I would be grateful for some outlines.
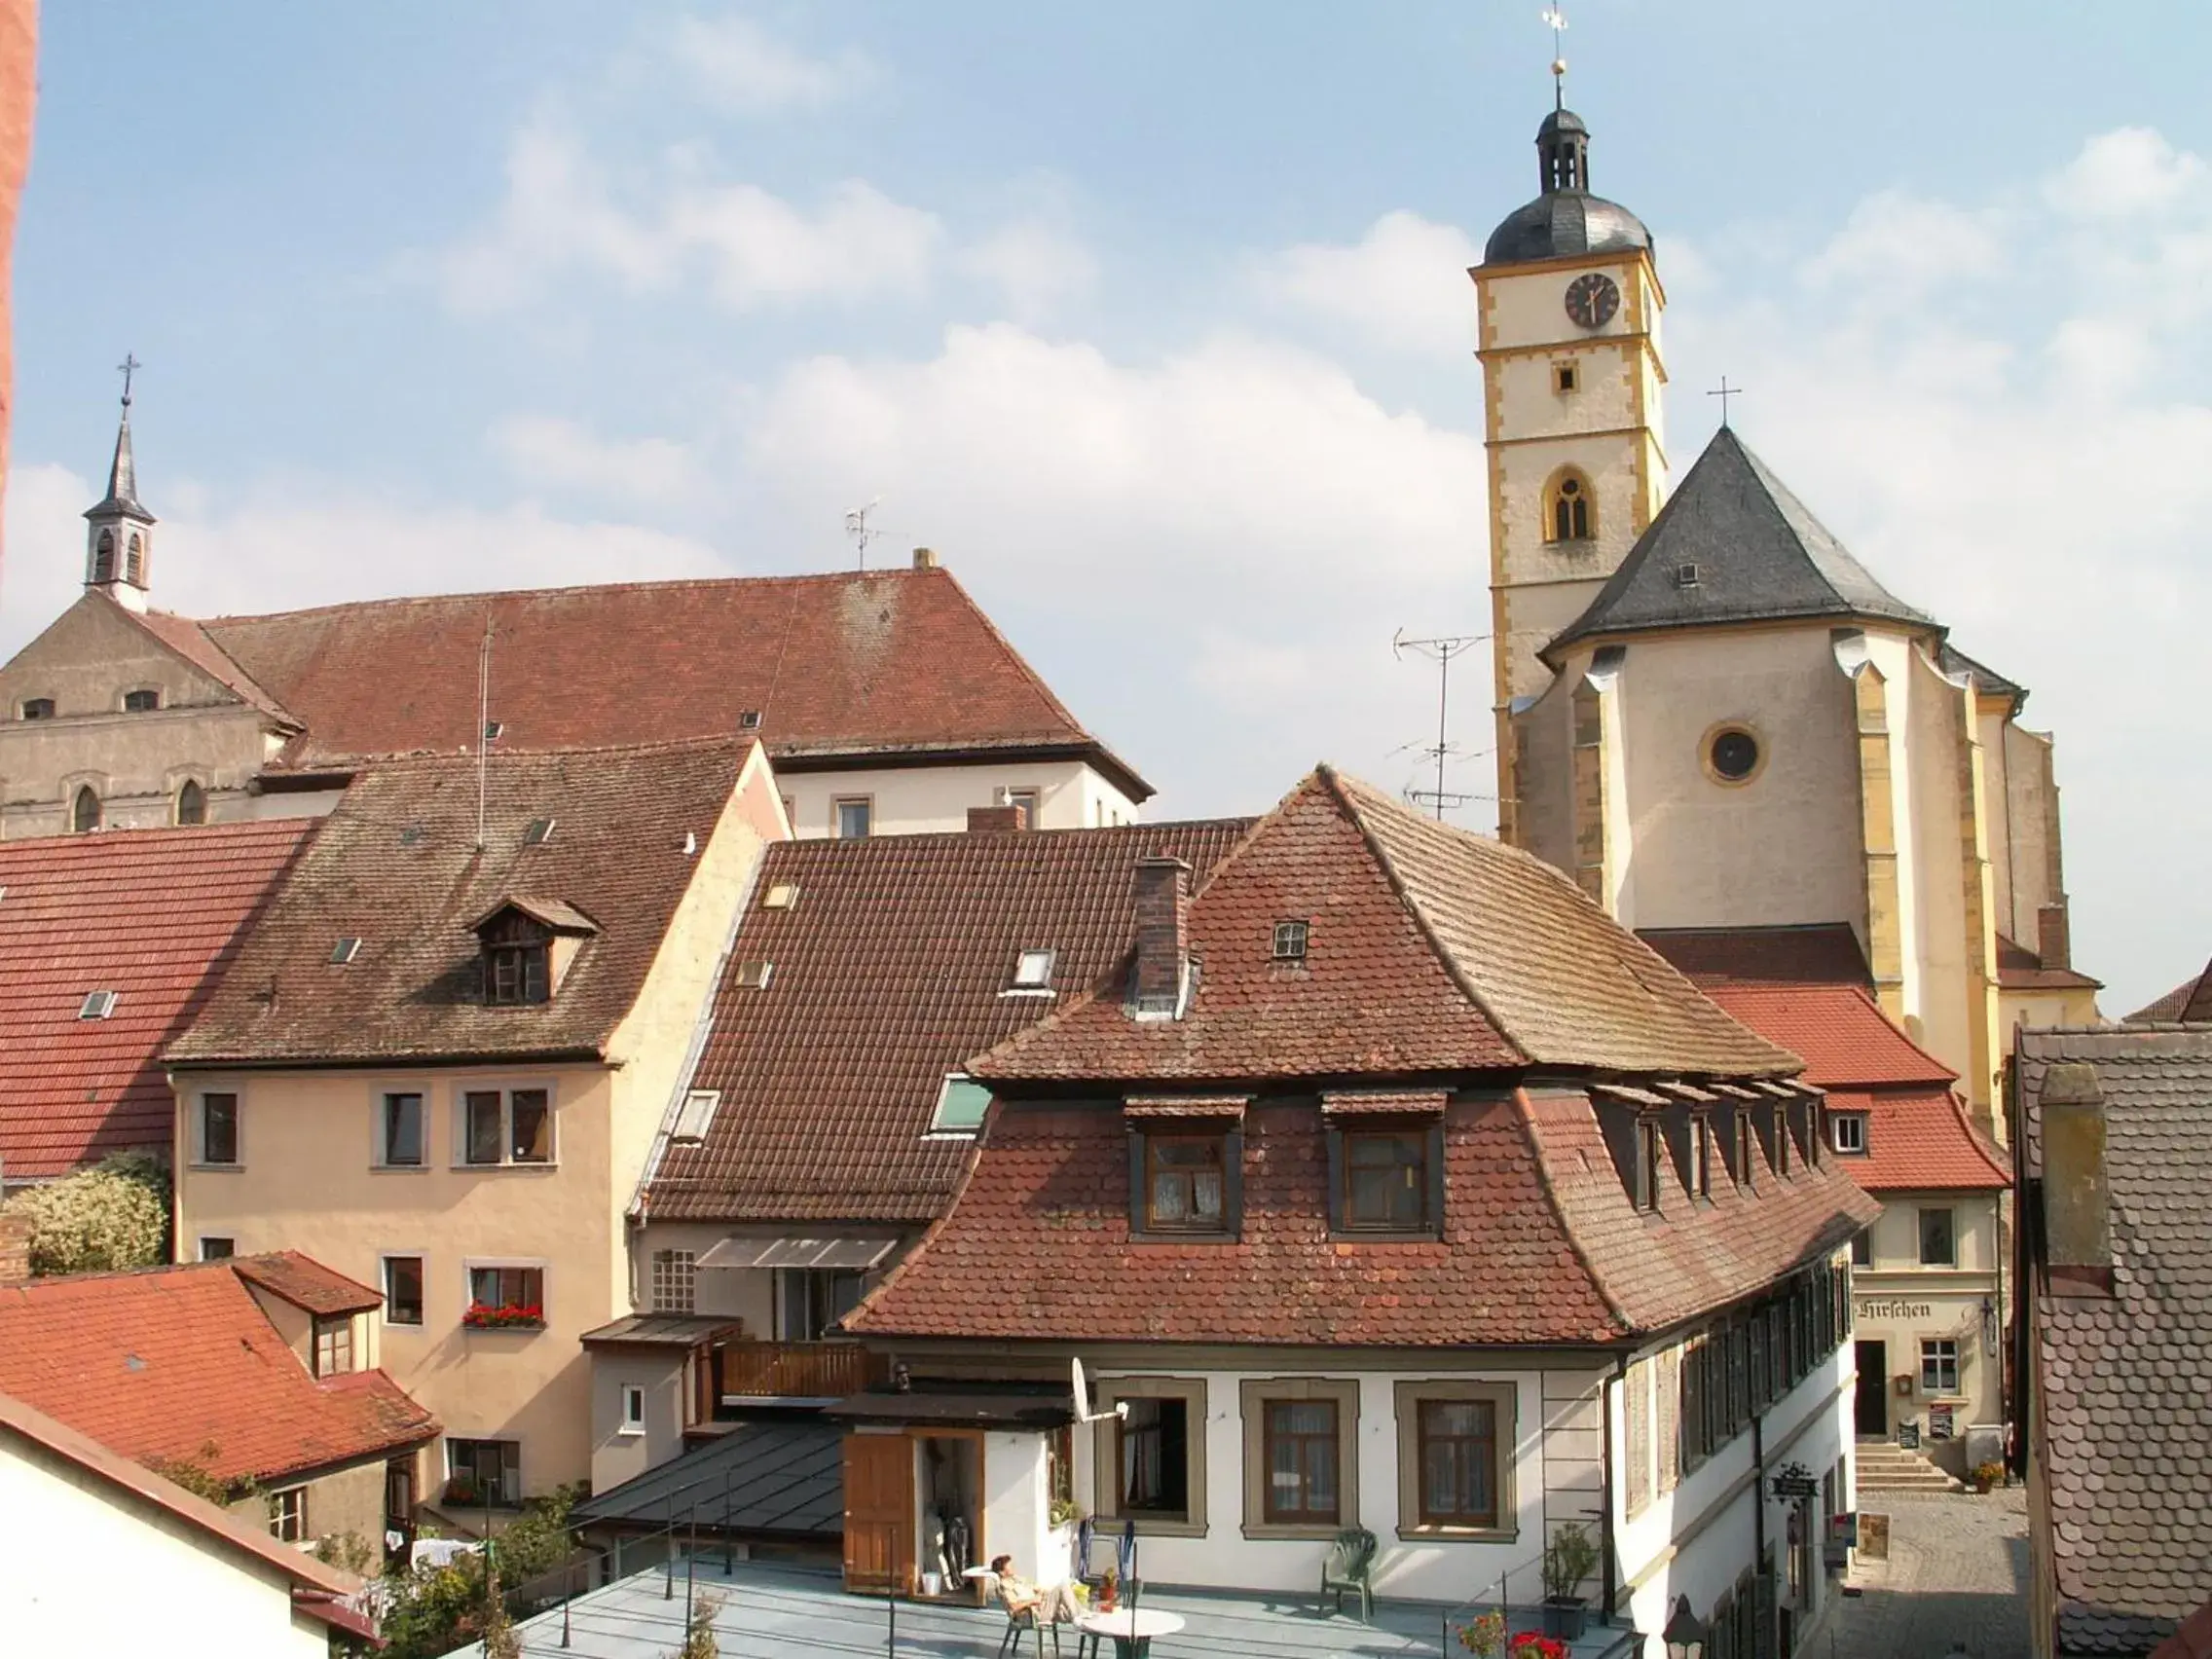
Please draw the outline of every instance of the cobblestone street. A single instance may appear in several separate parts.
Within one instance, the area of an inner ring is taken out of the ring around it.
[[[1937,1659],[1959,1650],[1978,1659],[2025,1659],[2029,1651],[2027,1618],[2027,1532],[2024,1490],[2016,1487],[1985,1496],[1878,1493],[1863,1494],[1862,1508],[1892,1517],[1889,1562],[1861,1564],[1852,1579],[1864,1594],[1842,1601],[1828,1628],[1816,1634],[1805,1659]]]

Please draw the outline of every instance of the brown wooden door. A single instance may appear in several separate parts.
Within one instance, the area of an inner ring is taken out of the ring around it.
[[[911,1592],[914,1558],[913,1538],[914,1466],[913,1441],[903,1435],[869,1435],[855,1433],[845,1436],[843,1460],[844,1579],[847,1590],[883,1594]]]

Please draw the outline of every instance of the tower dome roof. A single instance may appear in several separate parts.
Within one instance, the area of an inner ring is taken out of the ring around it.
[[[1589,128],[1576,113],[1562,106],[1547,114],[1536,135],[1542,195],[1502,219],[1485,243],[1485,264],[1505,264],[1653,247],[1651,236],[1641,220],[1627,208],[1589,192]]]

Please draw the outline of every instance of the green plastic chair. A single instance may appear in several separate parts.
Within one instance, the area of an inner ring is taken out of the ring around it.
[[[1322,1566],[1321,1596],[1324,1601],[1334,1595],[1336,1611],[1342,1613],[1346,1591],[1358,1594],[1361,1622],[1371,1622],[1373,1604],[1372,1565],[1379,1546],[1375,1534],[1364,1529],[1347,1529],[1338,1534]]]

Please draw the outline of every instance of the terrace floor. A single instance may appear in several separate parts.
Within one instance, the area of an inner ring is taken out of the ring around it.
[[[688,1576],[680,1557],[671,1575],[660,1567],[631,1575],[532,1618],[518,1628],[527,1655],[585,1659],[665,1659],[683,1642],[687,1593],[719,1601],[713,1623],[721,1659],[813,1659],[820,1655],[875,1655],[893,1659],[994,1659],[1008,1623],[998,1608],[885,1601],[849,1595],[835,1573],[740,1561],[726,1573],[719,1552],[701,1550]],[[1284,1592],[1237,1594],[1162,1590],[1143,1595],[1141,1605],[1175,1613],[1186,1621],[1183,1632],[1152,1641],[1152,1659],[1467,1659],[1457,1642],[1440,1649],[1446,1609],[1426,1603],[1377,1602],[1373,1625],[1317,1609],[1313,1596]],[[1624,1628],[1593,1628],[1573,1645],[1573,1659],[1636,1659],[1638,1637]],[[1063,1625],[1060,1652],[1075,1659],[1077,1632]]]

